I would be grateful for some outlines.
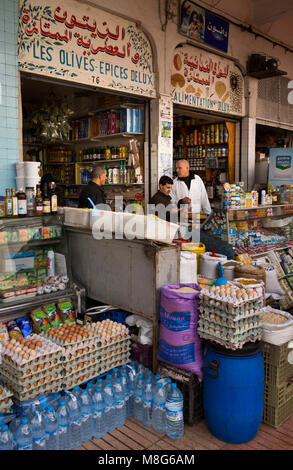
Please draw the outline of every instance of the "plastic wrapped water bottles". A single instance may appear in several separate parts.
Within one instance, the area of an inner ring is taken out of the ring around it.
[[[134,367],[130,365],[131,366],[127,368],[127,378],[129,394],[129,404],[128,408],[127,417],[133,416],[134,412],[134,394],[136,379],[136,371]]]
[[[92,409],[93,417],[92,424],[93,436],[96,438],[100,438],[104,436],[106,432],[106,419],[104,414],[105,410],[105,405],[104,403],[102,391],[100,387],[96,387],[95,392],[92,399]]]
[[[1,429],[0,432],[0,451],[5,450],[13,450],[14,448],[14,438],[12,432],[9,430],[8,425],[4,424]]]
[[[142,397],[144,385],[144,381],[143,376],[142,374],[138,374],[136,382],[135,384],[134,397],[134,418],[138,420],[138,421],[142,421],[143,419],[143,414]]]
[[[86,389],[84,389],[81,393],[79,398],[80,404],[81,426],[81,436],[82,442],[85,442],[90,440],[92,436],[92,417],[91,413],[92,405],[92,398],[88,393]]]
[[[81,418],[79,405],[78,400],[74,394],[69,393],[69,398],[67,406],[69,411],[70,419],[69,433],[70,433],[71,448],[75,448],[80,447],[82,443],[81,432]]]
[[[125,396],[121,382],[121,378],[117,378],[113,386],[113,390],[115,411],[115,428],[120,427],[124,425],[126,420],[126,409]]]
[[[147,378],[145,383],[145,387],[144,387],[142,396],[143,412],[143,424],[148,427],[152,425],[152,411],[153,391],[153,387],[151,378]]]
[[[65,399],[61,399],[59,403],[59,406],[56,413],[57,414],[57,418],[59,429],[59,449],[62,450],[67,450],[71,449],[70,433],[69,432],[70,418],[69,411],[66,405]]]
[[[32,450],[32,434],[30,424],[27,417],[22,417],[21,422],[16,431],[15,435],[17,446],[17,450]]]
[[[124,371],[120,373],[120,378],[124,395],[125,399],[126,417],[126,419],[129,415],[129,403],[130,395],[127,378],[126,371]]]
[[[92,394],[93,396],[95,390],[92,382],[88,382],[86,389],[89,395],[92,397]],[[79,396],[80,398],[80,393]]]
[[[103,393],[103,398],[105,405],[105,412],[106,432],[110,432],[114,431],[115,427],[115,417],[114,398],[113,393],[110,382],[106,382],[106,384]]]
[[[35,450],[46,450],[46,435],[43,417],[42,413],[43,413],[46,407],[46,403],[42,403],[41,406],[41,411],[35,411],[30,424],[31,424],[32,438],[33,444],[32,449]]]
[[[59,431],[58,424],[57,415],[54,409],[53,405],[49,405],[46,410],[44,410],[43,414],[44,426],[46,434],[46,446],[47,450],[59,450]]]
[[[167,393],[166,406],[166,433],[168,437],[175,439],[181,438],[184,434],[183,404],[183,397],[181,391],[177,387],[176,383],[172,383],[171,388]]]
[[[166,402],[166,392],[164,388],[162,383],[158,382],[155,390],[153,399],[152,416],[152,426],[154,430],[160,433],[166,432],[166,412],[165,408]]]
[[[118,368],[114,368],[112,371],[112,381],[111,379],[112,387],[116,382],[116,380],[119,376],[119,370]]]

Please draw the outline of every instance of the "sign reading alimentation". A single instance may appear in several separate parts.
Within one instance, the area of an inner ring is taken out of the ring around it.
[[[245,112],[244,81],[241,71],[233,61],[201,49],[187,45],[176,49],[173,57],[172,72],[171,76],[172,98],[174,103],[199,109],[222,113],[230,115],[240,116],[244,116]]]
[[[20,0],[18,36],[18,51],[19,69],[26,72],[34,73],[124,92],[151,97],[156,96],[154,80],[152,50],[149,42],[144,33],[137,29],[135,24],[106,12],[74,0]]]

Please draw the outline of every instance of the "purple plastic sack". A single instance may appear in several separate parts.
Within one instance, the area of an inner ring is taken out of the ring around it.
[[[203,380],[201,368],[203,364],[202,340],[197,333],[199,306],[199,295],[201,288],[196,284],[175,284],[161,287],[160,308],[160,331],[159,338],[158,359],[165,362],[189,371],[197,375],[199,381]],[[184,287],[195,289],[198,292],[181,292],[177,290]]]

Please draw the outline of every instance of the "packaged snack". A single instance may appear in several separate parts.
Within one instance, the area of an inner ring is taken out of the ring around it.
[[[7,328],[5,324],[1,322],[0,323],[0,341],[3,340],[7,341],[9,340],[9,336]]]
[[[63,300],[62,300],[57,303],[57,307],[61,317],[63,323],[75,323],[76,317],[76,316],[72,303],[70,299],[65,299]]]
[[[28,316],[24,316],[26,317],[23,317],[16,319],[16,322],[19,327],[24,338],[28,337],[26,336],[31,336],[33,333],[32,325],[30,320]]]
[[[43,309],[47,315],[52,326],[55,327],[62,325],[62,320],[57,310],[57,309],[56,305],[52,304],[48,305],[43,306]]]
[[[6,321],[6,326],[10,339],[14,339],[21,338],[22,336],[21,330],[19,328],[17,324],[14,320],[12,320],[7,322]]]
[[[40,308],[31,312],[31,318],[33,323],[34,331],[38,333],[47,329],[51,328],[52,324],[51,326],[49,319],[44,311]]]

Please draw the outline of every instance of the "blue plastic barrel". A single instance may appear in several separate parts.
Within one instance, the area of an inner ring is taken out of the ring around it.
[[[261,342],[245,344],[242,349],[230,350],[215,343],[208,342],[204,359],[203,376],[203,406],[205,419],[211,433],[219,439],[231,443],[246,443],[255,437],[261,423],[264,409],[264,366]]]

